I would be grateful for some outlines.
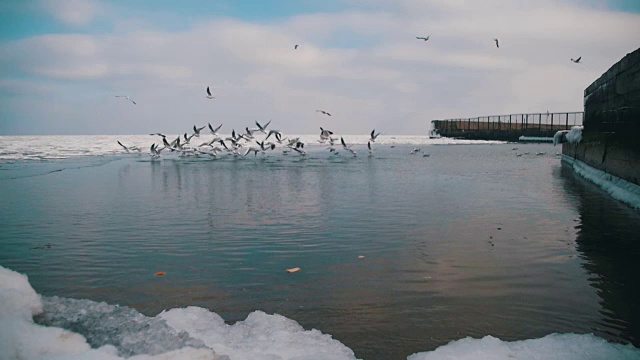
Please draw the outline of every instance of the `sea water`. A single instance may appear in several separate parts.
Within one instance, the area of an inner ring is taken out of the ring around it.
[[[326,352],[327,358],[389,359],[394,358],[445,358],[446,352],[501,354],[534,354],[547,346],[552,354],[573,344],[582,349],[613,349],[621,356],[640,344],[640,317],[633,309],[639,294],[640,214],[579,177],[560,163],[559,148],[548,144],[476,143],[418,137],[380,137],[369,157],[365,137],[345,138],[357,152],[356,158],[343,150],[336,156],[309,136],[306,157],[277,150],[256,156],[181,157],[163,152],[162,158],[153,162],[147,154],[124,154],[115,140],[148,148],[150,136],[88,137],[0,137],[0,266],[25,274],[41,298],[42,313],[34,311],[36,323],[79,333],[93,349],[104,347],[112,356],[154,355],[169,351],[210,351],[235,358],[256,358],[258,353],[288,358]],[[287,274],[286,269],[301,267],[301,271]]]

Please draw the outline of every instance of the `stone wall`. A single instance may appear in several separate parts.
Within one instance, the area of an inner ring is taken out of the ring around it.
[[[585,112],[583,136],[582,142],[577,145],[563,143],[563,154],[570,156],[604,172],[614,175],[635,184],[640,186],[640,48],[628,54],[589,86],[584,93],[584,108]]]

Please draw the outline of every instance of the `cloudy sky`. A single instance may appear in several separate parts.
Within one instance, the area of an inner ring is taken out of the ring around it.
[[[273,118],[272,127],[291,133],[316,133],[321,125],[344,134],[367,134],[373,127],[387,134],[425,134],[432,119],[529,112],[581,111],[583,90],[620,58],[640,46],[640,0],[538,0],[532,1],[388,0],[203,0],[185,1],[163,0],[25,0],[3,0],[0,4],[0,135],[59,134],[141,134],[159,131],[180,134],[195,125],[224,123],[224,133]],[[209,85],[217,99],[207,100],[204,91]],[[139,105],[134,105],[114,95],[130,95]],[[316,108],[330,111],[332,118],[315,112]],[[428,42],[416,40],[415,36],[432,35]],[[582,55],[583,63],[575,64],[569,60]],[[500,38],[500,49],[492,40]]]

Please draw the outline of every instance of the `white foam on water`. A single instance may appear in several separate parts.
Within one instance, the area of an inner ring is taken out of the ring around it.
[[[625,180],[592,167],[583,162],[566,155],[562,155],[562,160],[570,165],[577,174],[594,183],[607,192],[614,198],[627,204],[637,209],[640,209],[640,186],[636,185]]]
[[[176,359],[221,360],[327,360],[356,359],[352,350],[330,336],[317,330],[305,330],[295,321],[279,315],[270,315],[260,311],[253,312],[244,320],[228,326],[218,314],[199,307],[191,307],[167,310],[155,317],[147,317],[130,308],[93,301],[39,296],[31,286],[26,276],[0,266],[0,359],[113,360],[120,359],[149,360],[172,360]],[[593,335],[552,334],[542,338],[508,342],[489,336],[479,339],[466,338],[452,342],[433,351],[414,354],[407,358],[413,360],[470,359],[623,359],[640,359],[640,350],[631,345],[613,344]],[[34,323],[34,315],[39,323]]]
[[[0,136],[0,160],[50,160],[86,156],[104,156],[126,154],[123,148],[118,145],[117,140],[130,147],[135,146],[141,149],[141,155],[148,155],[152,144],[162,144],[162,140],[159,136],[141,135],[81,135],[77,136]],[[488,141],[445,138],[431,139],[427,136],[383,135],[379,136],[372,146],[407,145],[422,145],[420,146],[457,144],[459,145],[504,143],[497,141]],[[289,138],[299,137],[301,141],[305,143],[305,149],[308,147],[322,149],[328,145],[318,143],[319,134],[311,135],[285,135]],[[365,151],[369,135],[344,135],[344,139],[348,144],[360,147]],[[196,146],[213,139],[212,135],[203,134],[198,138],[192,138],[192,145]],[[180,135],[166,135],[169,142]],[[266,136],[261,134],[256,134],[256,139],[261,140]],[[129,156],[136,156],[138,152],[132,152]],[[340,140],[338,135],[336,143],[339,147]],[[231,135],[221,135],[222,139]],[[249,146],[258,146],[252,142]]]

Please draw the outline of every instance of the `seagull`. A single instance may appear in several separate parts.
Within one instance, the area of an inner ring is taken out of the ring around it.
[[[120,146],[124,148],[124,150],[128,153],[130,153],[130,151],[136,151],[140,152],[140,149],[138,147],[134,146],[128,147],[124,145],[119,141],[116,142],[120,145]]]
[[[376,138],[380,135],[379,131],[376,135],[375,133],[375,129],[373,130],[372,131],[370,137],[370,139],[369,139],[371,142],[375,142]]]
[[[156,159],[160,157],[160,153],[163,148],[159,149],[158,150],[156,143],[152,144],[150,150],[150,154],[152,159]]]
[[[428,41],[430,37],[430,35],[426,37],[416,37],[416,39],[421,40]]]
[[[215,99],[214,95],[213,97],[210,91],[210,89],[211,88],[207,87],[206,92],[207,92],[207,96],[205,96],[209,99]]]
[[[265,141],[272,135],[274,135],[279,142],[283,141],[281,139],[282,133],[278,130],[270,130],[268,134],[265,139]],[[279,139],[281,140],[278,140]]]
[[[205,126],[198,128],[194,125],[193,127],[194,133],[192,136],[194,136],[199,137],[200,133],[201,130],[205,128]]]
[[[297,43],[294,47],[294,50],[296,50],[299,46]]]
[[[341,136],[341,142],[344,150],[349,152],[355,156],[356,156],[356,152],[349,147],[351,146],[347,146],[343,138]]]
[[[158,132],[159,133],[152,133],[148,135],[155,136],[156,136],[156,135],[164,138],[165,137],[167,136],[163,134]]]
[[[316,112],[319,112],[326,115],[331,116],[331,114],[323,110],[316,110]]]
[[[571,58],[571,61],[575,63],[579,63],[581,60],[581,56],[576,59]]]
[[[221,124],[216,128],[215,129],[210,125],[212,124],[208,123],[208,126],[212,135],[217,135],[215,136],[220,135],[216,132],[221,128],[222,124]]]
[[[497,49],[498,47],[499,49],[499,40],[496,38],[492,39],[495,41]]]
[[[272,120],[269,120],[264,126],[258,123],[258,121],[255,121],[255,123],[258,127],[257,131],[264,133],[266,133],[266,128],[268,127]]]
[[[320,142],[323,143],[327,140],[330,140],[333,133],[332,131],[324,129],[321,126],[320,128],[321,132],[320,137]]]
[[[412,155],[414,155],[421,151],[421,149],[419,148],[415,148],[409,153]]]
[[[192,136],[187,136],[187,133],[184,133],[184,137],[185,141],[184,144],[188,144],[193,137],[197,135],[195,134],[190,135]]]
[[[136,105],[136,102],[133,100],[128,96],[121,96],[117,95],[114,97],[121,97],[126,99],[130,101],[135,105]]]

